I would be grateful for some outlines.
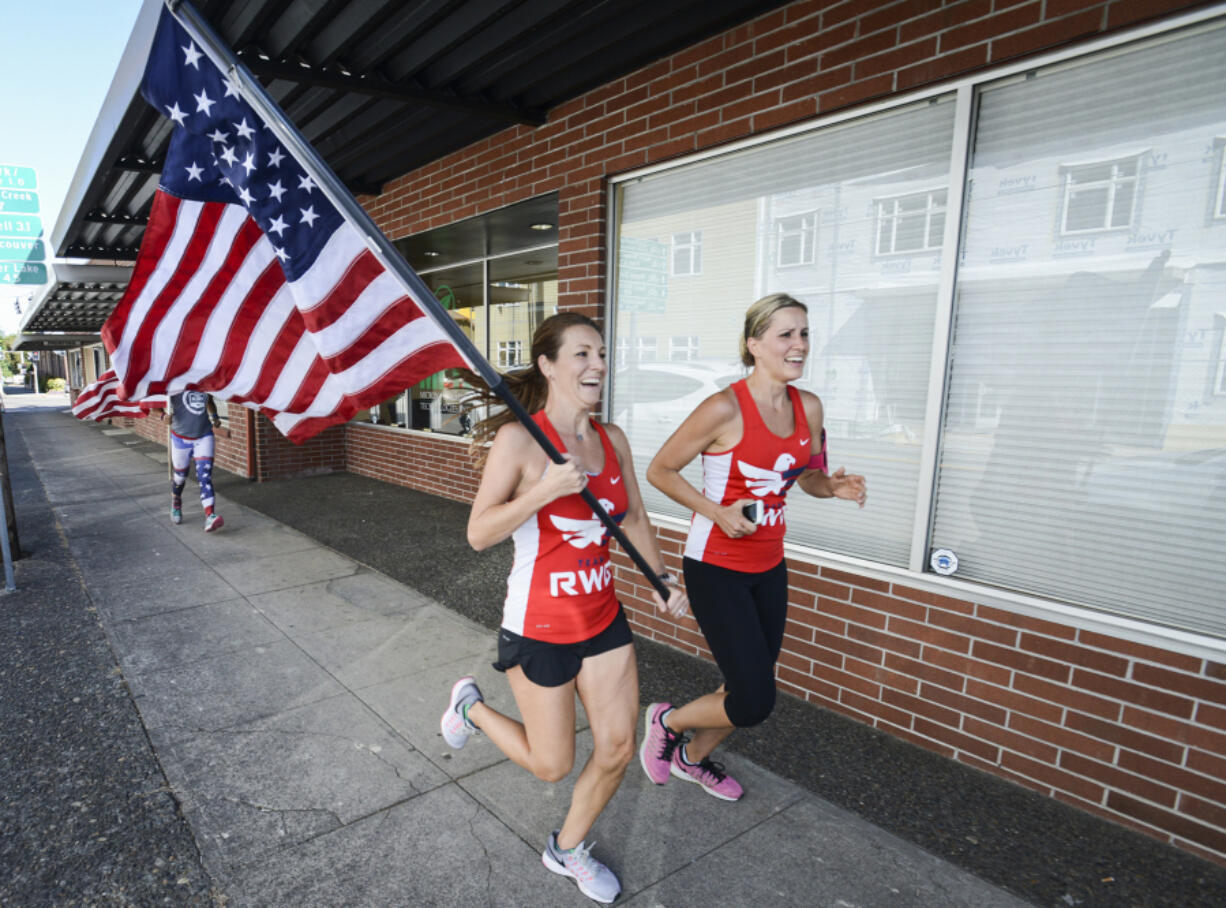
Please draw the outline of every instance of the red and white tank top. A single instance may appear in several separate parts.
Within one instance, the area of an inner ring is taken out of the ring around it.
[[[783,540],[786,530],[786,492],[807,466],[812,448],[809,428],[799,391],[788,385],[788,394],[793,406],[795,427],[791,435],[785,438],[774,434],[765,424],[744,379],[731,385],[741,412],[743,431],[741,441],[728,452],[702,455],[704,496],[724,506],[741,499],[761,500],[764,517],[754,533],[735,539],[728,536],[712,520],[694,513],[685,549],[686,557],[738,571],[757,573],[774,568],[783,559]]]
[[[592,638],[611,625],[618,610],[609,555],[609,537],[604,525],[578,493],[555,500],[527,519],[513,534],[514,560],[508,580],[502,627],[527,638],[555,643],[574,643]],[[605,462],[600,474],[589,474],[588,487],[619,525],[627,512],[628,500],[615,450],[602,426],[591,422],[601,440]],[[560,451],[565,451],[559,436],[542,409],[532,416]]]

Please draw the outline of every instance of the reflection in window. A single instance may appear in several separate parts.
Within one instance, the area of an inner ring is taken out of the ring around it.
[[[918,252],[940,248],[943,239],[947,193],[944,189],[894,198],[879,200],[877,204],[877,239],[876,250],[878,255]]]
[[[675,362],[692,360],[697,358],[698,352],[699,339],[697,335],[674,335],[669,338],[669,360]]]
[[[1064,168],[1064,193],[1062,232],[1066,234],[1126,228],[1132,225],[1137,184],[1138,157],[1130,157],[1118,160]]]
[[[702,272],[702,230],[697,230],[674,234],[672,238],[672,275],[676,276],[697,275]]]
[[[816,211],[802,215],[780,218],[777,223],[777,259],[779,267],[789,267],[814,263],[817,238],[817,216]]]
[[[1216,199],[1214,214],[1215,218],[1226,218],[1226,140],[1220,140],[1218,176]]]
[[[517,366],[522,364],[523,340],[510,340],[508,341],[498,341],[498,347],[497,364],[500,369],[504,369]]]

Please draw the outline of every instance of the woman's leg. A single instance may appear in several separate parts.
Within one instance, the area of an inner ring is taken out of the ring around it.
[[[685,752],[689,762],[700,762],[736,727],[758,724],[772,712],[775,696],[774,665],[781,647],[787,607],[787,575],[784,563],[760,575],[743,575],[687,561],[686,581],[691,597],[691,605],[716,662],[725,678],[725,686],[668,713],[665,724],[675,732],[694,732]]]
[[[634,754],[634,743],[638,709],[638,682],[637,665],[633,644],[627,644],[584,660],[576,681],[578,693],[586,711],[593,739],[594,750],[576,781],[569,810],[556,840],[560,848],[571,848],[585,840],[597,817],[615,793]]]
[[[487,735],[508,758],[544,781],[555,782],[566,776],[574,765],[575,706],[575,680],[552,688],[538,685],[527,678],[519,665],[507,669],[506,674],[523,721],[517,721],[497,711],[482,701],[470,705],[467,715],[471,722]]]

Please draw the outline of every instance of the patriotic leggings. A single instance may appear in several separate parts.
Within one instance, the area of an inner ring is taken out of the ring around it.
[[[199,484],[202,505],[207,509],[214,504],[214,492],[211,478],[215,445],[215,436],[211,432],[198,438],[187,438],[171,433],[171,460],[173,472],[172,493],[176,502],[180,501],[187,479],[187,472],[190,461],[194,460],[197,479]]]

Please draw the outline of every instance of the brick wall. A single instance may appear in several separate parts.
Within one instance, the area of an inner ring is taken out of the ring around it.
[[[941,595],[903,583],[792,557],[791,616],[777,674],[785,690],[916,743],[1226,864],[1226,665],[1018,614],[981,602]],[[542,128],[513,127],[400,178],[365,204],[392,238],[412,234],[550,191],[559,192],[559,297],[561,306],[603,316],[608,176],[1080,40],[1198,4],[1168,0],[961,0],[940,5],[923,0],[871,4],[809,0],[784,7],[597,89],[553,111]],[[351,470],[461,499],[470,493],[475,477],[453,475],[455,441],[400,434],[395,441],[353,426],[346,437]],[[704,642],[694,623],[657,619],[625,558],[618,556],[618,584],[639,633],[705,656]],[[680,535],[666,527],[658,531],[672,569],[679,569]]]
[[[479,478],[469,458],[467,440],[445,435],[432,436],[365,424],[349,424],[346,435],[347,471],[461,501],[470,501],[475,494]]]
[[[292,443],[262,414],[256,417],[255,430],[257,451],[256,478],[261,481],[323,474],[345,470],[346,462],[345,446],[346,426],[342,425],[329,428],[301,444]]]

